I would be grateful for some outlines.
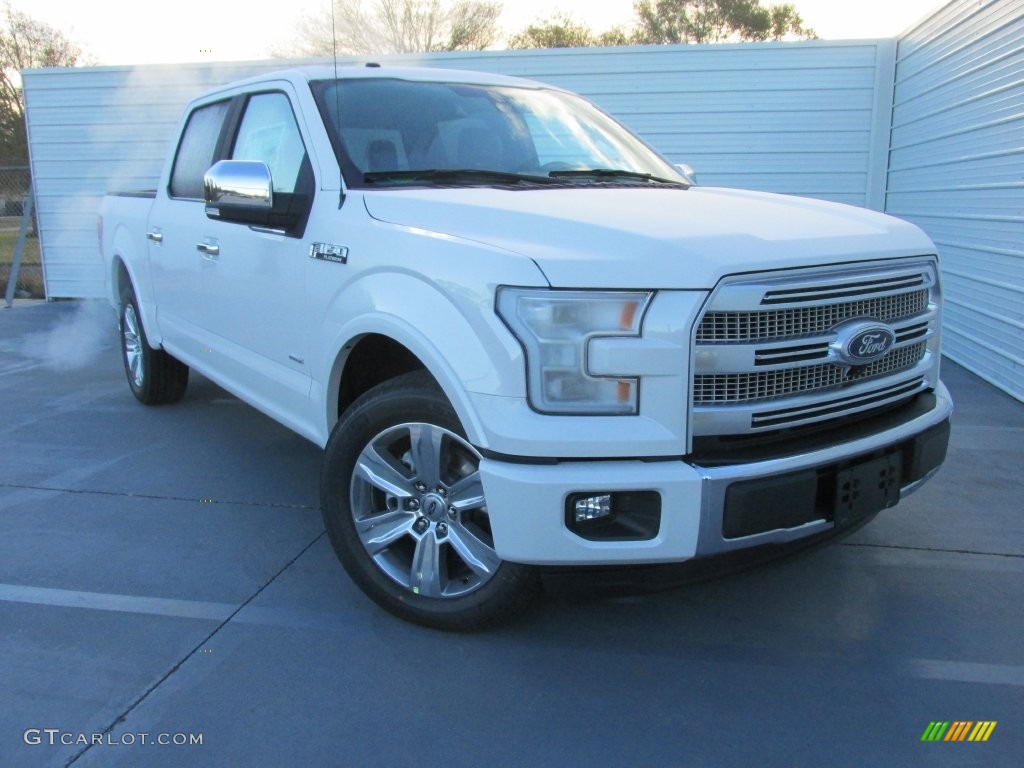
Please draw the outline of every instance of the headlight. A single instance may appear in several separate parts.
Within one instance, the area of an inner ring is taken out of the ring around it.
[[[501,287],[497,296],[497,311],[524,348],[527,361],[527,386],[530,403],[535,410],[547,413],[610,414],[636,414],[638,409],[638,379],[625,377],[598,377],[590,375],[587,369],[587,344],[595,337],[622,336],[639,336],[643,315],[652,294],[648,292],[592,291],[566,291]]]

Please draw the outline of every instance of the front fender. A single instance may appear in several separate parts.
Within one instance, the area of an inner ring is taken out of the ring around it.
[[[408,273],[379,272],[366,276],[350,285],[337,296],[325,316],[323,332],[315,335],[321,341],[315,351],[313,362],[315,398],[321,399],[323,440],[325,444],[336,415],[331,405],[337,402],[341,378],[348,355],[360,338],[370,334],[381,334],[402,345],[418,358],[444,391],[474,446],[486,447],[486,431],[477,416],[470,397],[471,392],[518,397],[525,396],[524,364],[521,349],[493,312],[491,295],[484,290],[478,296],[464,285],[458,294],[446,293],[422,277]]]

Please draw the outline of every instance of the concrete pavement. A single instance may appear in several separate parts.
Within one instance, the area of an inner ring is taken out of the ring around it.
[[[144,409],[130,396],[114,345],[113,314],[101,305],[50,302],[0,312],[0,766],[590,766],[1017,766],[1024,749],[1024,524],[1021,507],[1024,407],[950,362],[943,371],[957,404],[951,450],[942,472],[925,488],[847,539],[748,572],[651,595],[585,597],[556,591],[519,622],[489,633],[457,637],[405,624],[376,608],[346,579],[324,536],[318,510],[319,450],[196,375],[180,405]],[[997,721],[986,743],[923,743],[920,736],[935,721]]]

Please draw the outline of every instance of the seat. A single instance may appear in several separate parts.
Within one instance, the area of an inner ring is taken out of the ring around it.
[[[459,131],[457,147],[457,165],[461,168],[499,170],[503,170],[503,155],[501,141],[494,133],[481,126],[468,126]]]
[[[398,158],[396,146],[393,141],[386,139],[378,139],[370,142],[367,147],[366,156],[366,172],[377,172],[398,170]]]

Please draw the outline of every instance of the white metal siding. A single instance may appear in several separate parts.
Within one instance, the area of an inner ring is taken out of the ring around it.
[[[891,84],[891,61],[895,53],[895,41],[860,41],[849,43],[833,42],[622,47],[597,49],[561,49],[518,52],[450,54],[443,59],[443,66],[477,69],[538,79],[582,94],[613,115],[674,162],[687,162],[696,169],[701,183],[805,195],[860,205],[868,204],[872,124],[877,113],[884,108],[883,124],[888,122],[889,90],[879,102],[876,75],[889,59],[890,69],[884,76]],[[879,178],[877,206],[881,210],[884,182]]]
[[[913,221],[925,229],[940,248],[946,305],[943,349],[947,355],[1018,398],[1024,400],[1024,0],[955,0],[905,35],[898,47],[886,211]]]
[[[693,164],[702,184],[733,186],[805,195],[882,209],[895,42],[875,41],[571,49],[381,57],[380,62],[466,68],[530,77],[580,92],[618,118],[673,161]],[[30,143],[48,297],[99,296],[104,282],[94,232],[99,198],[109,190],[155,187],[183,105],[204,88],[291,65],[288,61],[228,64],[29,70],[24,73]]]
[[[280,67],[278,62],[262,65],[206,65],[26,70],[23,74],[31,160],[47,297],[102,297],[104,280],[97,241],[97,214],[101,197],[109,191],[155,188],[185,103],[207,87]]]

